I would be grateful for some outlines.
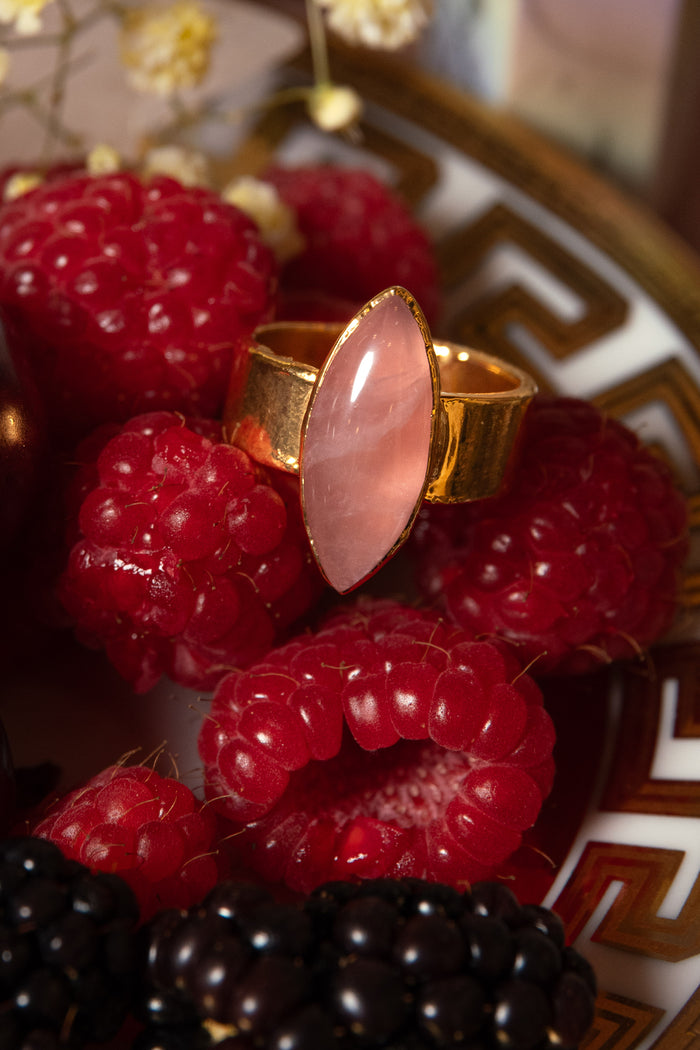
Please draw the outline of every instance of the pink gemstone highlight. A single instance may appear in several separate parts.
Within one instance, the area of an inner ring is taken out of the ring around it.
[[[380,566],[410,522],[423,491],[430,453],[433,384],[423,334],[406,301],[395,293],[383,299],[369,311],[328,362],[319,379],[307,421],[301,455],[302,502],[308,532],[319,565],[329,583],[342,594],[358,585]]]

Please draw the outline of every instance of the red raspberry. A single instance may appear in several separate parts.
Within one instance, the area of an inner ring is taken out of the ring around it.
[[[359,601],[327,621],[317,634],[293,640],[244,673],[229,675],[220,682],[198,740],[211,803],[241,830],[230,841],[238,856],[264,877],[304,892],[327,879],[420,876],[457,886],[488,873],[519,846],[523,831],[533,824],[552,783],[554,730],[535,682],[521,671],[514,656],[487,642],[479,642],[435,616],[396,603]]]
[[[263,177],[276,187],[283,201],[296,212],[298,227],[306,243],[304,251],[290,259],[284,266],[281,275],[282,304],[288,296],[291,300],[290,315],[297,294],[315,292],[328,296],[329,320],[337,320],[333,298],[354,301],[356,309],[385,288],[394,284],[405,286],[416,298],[430,323],[436,320],[440,300],[438,268],[433,248],[426,233],[418,224],[405,203],[393,190],[367,171],[329,165],[296,168],[273,167]],[[315,315],[324,307],[320,296],[315,302]]]
[[[273,482],[241,450],[215,440],[221,425],[199,420],[197,433],[175,414],[163,412],[136,417],[107,442],[97,458],[95,484],[84,497],[79,514],[80,537],[73,547],[60,584],[60,596],[84,643],[105,648],[111,661],[138,692],[149,690],[163,674],[191,688],[211,689],[226,672],[260,659],[287,626],[308,609],[322,588],[301,522],[297,486],[283,474],[275,472]]]
[[[204,416],[217,414],[222,406],[233,356],[256,324],[270,315],[277,266],[250,218],[209,190],[184,187],[170,178],[157,177],[145,182],[129,172],[103,176],[73,175],[50,181],[0,208],[0,309],[11,326],[15,350],[29,358],[49,416],[58,431],[72,437],[104,421],[122,421],[139,412],[163,408]]]
[[[176,779],[161,776],[152,769],[140,766],[127,768],[115,765],[109,767],[80,787],[57,801],[33,829],[32,834],[54,842],[69,859],[77,860],[92,870],[119,874],[131,887],[139,903],[141,917],[144,921],[162,908],[189,908],[217,883],[222,869],[215,843],[216,821],[208,806],[197,800],[190,789]]]
[[[448,506],[424,505],[411,541],[417,555],[419,584],[425,594],[442,603],[453,621],[480,636],[496,636],[514,643],[523,662],[535,661],[533,674],[585,672],[607,661],[631,658],[668,631],[677,609],[680,573],[688,549],[687,508],[667,466],[639,442],[629,429],[585,402],[570,398],[538,396],[530,407],[522,432],[521,452],[509,490],[496,498],[478,503]]]

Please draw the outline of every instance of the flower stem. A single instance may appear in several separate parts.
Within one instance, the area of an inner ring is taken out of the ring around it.
[[[322,12],[315,0],[306,0],[306,14],[314,77],[316,84],[329,84],[331,80],[326,35]]]

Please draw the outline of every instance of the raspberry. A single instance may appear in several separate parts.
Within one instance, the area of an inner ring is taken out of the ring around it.
[[[488,642],[475,642],[463,631],[398,603],[360,600],[332,618],[316,633],[289,642],[248,671],[227,676],[219,684],[198,741],[212,804],[241,830],[231,841],[238,857],[265,878],[305,892],[329,878],[365,878],[411,874],[458,885],[492,870],[519,846],[523,831],[533,824],[552,783],[554,730],[536,683],[521,671],[514,657]]]
[[[395,284],[405,286],[416,298],[430,323],[436,320],[440,301],[438,268],[432,245],[404,202],[393,190],[367,171],[331,165],[292,168],[273,167],[263,177],[275,186],[283,201],[296,212],[298,227],[305,241],[305,249],[286,263],[281,272],[282,303],[290,296],[291,306],[287,314],[293,313],[295,296],[300,292],[328,295],[329,320],[338,320],[332,298],[355,301],[355,310],[386,287]],[[315,316],[324,302],[317,298]],[[350,310],[344,320],[353,316]]]
[[[562,923],[554,913],[540,906],[521,905],[510,891],[498,883],[481,883],[464,893],[419,880],[375,879],[359,886],[345,882],[327,884],[299,904],[279,904],[259,889],[230,882],[221,884],[190,914],[162,913],[147,931],[146,993],[142,1007],[147,1025],[134,1050],[176,1050],[182,1046],[199,1046],[205,1031],[245,1048],[312,1047],[316,1050],[378,1046],[427,1050],[447,1046],[492,1047],[525,1050],[579,1046],[593,1022],[596,978],[586,959],[566,944]]]
[[[243,451],[215,440],[221,426],[212,422],[198,421],[198,434],[177,415],[161,411],[134,418],[109,439],[97,456],[94,484],[84,497],[79,514],[80,536],[73,547],[58,589],[65,608],[75,621],[79,637],[88,645],[105,648],[110,660],[139,693],[149,690],[164,673],[178,683],[199,689],[211,689],[226,672],[260,658],[288,626],[310,607],[322,587],[301,522],[297,488],[285,475],[276,472],[273,486]],[[87,467],[80,474],[79,490],[85,492]]]
[[[28,1047],[75,1048],[110,1041],[119,1031],[133,1006],[135,987],[137,905],[127,884],[116,875],[90,873],[85,867],[65,858],[55,845],[32,837],[0,841],[0,987],[1,1043],[6,1050],[21,1050]]]
[[[72,175],[46,183],[0,208],[0,307],[11,328],[15,350],[29,359],[55,432],[72,438],[105,421],[122,421],[137,413],[163,408],[204,416],[217,414],[222,407],[233,357],[257,323],[270,314],[277,267],[251,219],[208,189],[185,187],[165,176],[143,181],[128,172],[102,176]]]
[[[66,857],[76,860],[92,870],[118,874],[132,889],[138,901],[141,917],[145,920],[161,908],[190,907],[218,882],[220,866],[214,845],[215,821],[208,807],[199,802],[187,786],[172,778],[162,777],[150,768],[111,766],[55,803],[33,829],[33,835],[56,843]]]
[[[629,429],[585,402],[570,398],[538,396],[530,407],[523,426],[521,452],[510,487],[500,496],[478,503],[446,506],[424,505],[411,540],[416,559],[418,583],[424,595],[441,604],[453,621],[479,636],[503,638],[514,644],[523,662],[535,661],[533,674],[586,672],[605,662],[631,658],[668,631],[677,609],[681,570],[688,548],[687,506],[666,465],[640,442]]]

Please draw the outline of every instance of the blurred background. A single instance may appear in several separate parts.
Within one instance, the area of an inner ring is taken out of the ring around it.
[[[537,128],[651,207],[700,253],[700,0],[433,0],[433,17],[417,42],[406,49],[403,57],[470,93],[496,110],[502,110]],[[268,70],[300,50],[306,38],[305,0],[202,0],[218,19],[219,35],[205,87],[190,92],[195,101],[205,92],[242,99],[259,97],[260,79]],[[82,34],[65,88],[70,124],[103,135],[108,128],[110,145],[128,151],[162,115],[162,100],[128,91],[115,43],[114,24],[96,21],[93,29]],[[5,163],[36,157],[43,130],[24,106],[6,103],[2,108],[1,151]],[[49,52],[30,37],[21,49],[13,51],[8,83],[16,92],[46,74]],[[55,49],[61,6],[48,2],[41,12],[44,40]],[[75,11],[94,6],[91,0],[72,0]]]
[[[700,0],[437,0],[433,20],[409,55],[428,70],[455,83],[494,107],[509,111],[579,155],[583,161],[622,186],[631,195],[642,199],[697,250],[700,246]],[[257,0],[261,4],[302,22],[305,0]]]

